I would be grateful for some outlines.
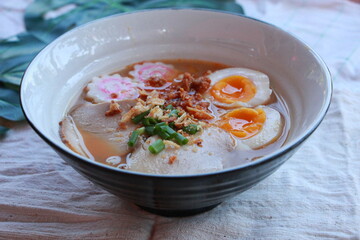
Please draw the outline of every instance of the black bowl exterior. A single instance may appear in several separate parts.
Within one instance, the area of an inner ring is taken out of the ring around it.
[[[77,171],[81,174],[110,192],[143,208],[148,211],[158,214],[168,216],[180,216],[191,215],[211,209],[225,200],[234,196],[250,188],[271,174],[293,154],[297,147],[271,160],[243,168],[217,174],[201,175],[188,177],[184,176],[180,177],[170,177],[132,174],[132,172],[121,174],[117,171],[95,165],[55,148],[55,151]]]

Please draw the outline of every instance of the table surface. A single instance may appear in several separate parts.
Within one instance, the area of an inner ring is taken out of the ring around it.
[[[325,120],[300,150],[275,173],[253,188],[223,203],[211,211],[195,216],[183,218],[167,218],[151,214],[106,192],[78,174],[68,165],[25,123],[15,126],[0,141],[0,239],[207,239],[360,239],[360,116],[359,112],[360,100],[360,4],[355,0],[291,0],[287,1],[271,0],[263,1],[239,0],[248,15],[271,23],[293,34],[304,41],[320,55],[327,64],[332,74],[334,83],[334,92],[331,106]],[[1,0],[0,5],[0,39],[23,31],[24,25],[22,19],[24,7],[32,0]]]

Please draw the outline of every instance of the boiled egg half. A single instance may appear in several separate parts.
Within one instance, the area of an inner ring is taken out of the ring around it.
[[[244,107],[235,109],[223,115],[217,123],[219,127],[227,131],[236,137],[244,144],[248,146],[253,149],[256,149],[264,146],[276,141],[282,132],[283,124],[282,119],[280,113],[276,110],[272,108],[264,106],[260,106],[254,109],[252,108],[246,108]]]
[[[209,93],[214,99],[214,104],[224,108],[247,107],[254,107],[266,103],[269,99],[272,92],[269,86],[269,79],[267,75],[258,71],[245,68],[228,68],[216,71],[208,76],[211,80],[211,87]]]

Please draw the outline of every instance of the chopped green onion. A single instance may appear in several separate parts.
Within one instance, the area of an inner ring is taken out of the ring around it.
[[[128,142],[128,146],[131,147],[133,147],[135,145],[140,134],[136,131],[133,131]]]
[[[143,134],[145,132],[145,128],[143,127],[140,128],[135,130],[134,130],[131,135],[128,142],[128,146],[133,147],[136,143],[138,139],[139,135]]]
[[[166,133],[169,135],[169,139],[170,139],[174,138],[177,132],[175,131],[167,125],[163,126],[160,127],[161,131],[161,132],[165,132]]]
[[[181,134],[180,133],[176,133],[175,137],[174,135],[175,140],[179,145],[183,145],[187,144],[189,140]]]
[[[145,128],[145,132],[149,135],[151,135],[149,136],[155,135],[155,126],[146,126]]]
[[[142,127],[135,130],[135,131],[139,132],[140,135],[145,133],[145,129],[146,128]]]
[[[175,129],[176,125],[175,127],[175,122],[171,122],[167,125],[173,129]]]
[[[146,117],[148,118],[144,118],[142,121],[143,125],[146,126],[150,126],[154,125],[158,123],[158,119],[157,121],[156,119],[151,117]]]
[[[183,129],[183,131],[192,135],[197,133],[200,129],[200,126],[199,126],[195,124],[190,124],[190,125],[183,127],[182,131]]]
[[[161,139],[156,140],[153,144],[150,145],[148,149],[149,149],[150,152],[154,154],[158,154],[160,152],[165,148],[165,144],[164,143]]]
[[[167,140],[171,139],[171,138],[170,134],[167,133],[163,131],[160,131],[156,133],[159,137],[165,140]]]
[[[161,123],[157,123],[155,126],[155,133],[158,133],[156,132],[161,131],[160,127],[163,126],[167,125],[166,124],[165,122],[159,122]]]
[[[166,109],[169,110],[173,110],[174,106],[173,108],[173,105],[169,104],[171,105],[166,106],[165,110]]]
[[[179,115],[178,116],[179,110],[175,109],[173,110],[169,113],[170,118],[171,117],[173,116],[174,117],[178,117]]]
[[[163,139],[170,139],[170,134],[166,133],[161,127],[166,126],[168,125],[164,122],[160,122],[162,123],[157,123],[155,126],[155,134],[156,134],[162,138]]]
[[[150,110],[148,110],[144,112],[137,115],[131,119],[133,123],[137,124],[141,122],[144,118],[146,116],[150,113]]]

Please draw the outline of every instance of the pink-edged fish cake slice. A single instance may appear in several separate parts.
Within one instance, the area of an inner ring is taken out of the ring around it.
[[[172,65],[166,64],[159,62],[144,62],[141,64],[137,64],[134,66],[134,70],[129,72],[129,74],[133,77],[135,81],[139,82],[139,87],[145,89],[154,90],[158,89],[160,90],[169,86],[174,78],[178,75],[178,72]],[[149,80],[153,78],[155,78],[160,79],[165,81],[166,82],[159,87],[151,87],[151,84],[149,84]]]
[[[93,79],[85,88],[86,95],[85,96],[85,100],[95,103],[109,102],[113,100],[117,101],[127,99],[136,99],[139,95],[137,86],[139,85],[127,77],[123,77],[118,74],[112,75],[105,75],[98,77],[94,77]]]

